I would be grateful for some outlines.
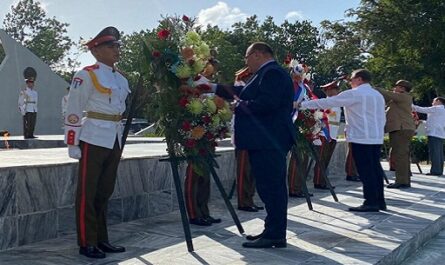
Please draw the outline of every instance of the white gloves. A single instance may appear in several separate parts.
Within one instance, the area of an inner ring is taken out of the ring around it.
[[[76,159],[80,159],[81,157],[81,150],[79,146],[75,145],[68,145],[68,154],[70,158]]]

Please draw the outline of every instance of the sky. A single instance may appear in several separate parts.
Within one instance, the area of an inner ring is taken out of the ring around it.
[[[40,0],[41,5],[46,12],[48,17],[54,17],[59,21],[69,23],[68,34],[73,41],[77,41],[80,37],[87,39],[94,37],[100,30],[108,26],[114,26],[125,33],[129,34],[133,32],[156,27],[162,15],[186,15],[192,17],[198,17],[198,22],[203,25],[217,25],[223,28],[229,28],[233,23],[245,20],[246,17],[256,14],[261,22],[268,16],[272,16],[276,24],[280,24],[286,19],[291,22],[298,20],[310,20],[317,28],[322,20],[340,20],[345,19],[344,13],[348,9],[357,7],[361,0],[268,0],[222,0],[218,1],[210,0],[112,0]],[[10,10],[11,5],[15,5],[19,0],[0,0],[0,28],[3,27],[3,21],[5,16]],[[94,63],[94,59],[89,53],[79,56],[82,65]]]

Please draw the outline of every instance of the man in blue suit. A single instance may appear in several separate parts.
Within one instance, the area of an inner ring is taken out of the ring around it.
[[[228,100],[235,100],[235,140],[238,148],[248,150],[252,173],[255,178],[258,193],[265,205],[267,215],[263,232],[259,235],[246,237],[253,242],[244,242],[242,247],[251,248],[259,248],[286,247],[287,207],[286,166],[286,155],[295,141],[295,129],[291,119],[291,114],[293,107],[293,85],[289,74],[274,60],[272,48],[267,43],[257,42],[249,46],[245,54],[245,63],[254,75],[245,86],[236,86],[216,85],[216,94]]]

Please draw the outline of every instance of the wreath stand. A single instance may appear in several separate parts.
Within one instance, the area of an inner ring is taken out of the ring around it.
[[[314,162],[319,162],[320,158],[314,147],[312,143],[308,146],[309,148],[309,154],[307,154],[309,157],[309,162],[307,167],[304,173],[302,184],[302,191],[305,197],[309,210],[313,210],[312,202],[311,201],[307,186],[307,178]],[[328,188],[335,202],[339,201],[333,188],[328,177],[327,176],[324,170],[323,171],[322,176],[325,181]],[[297,146],[295,145],[291,150],[293,156],[298,157],[299,157],[298,151],[297,150]]]
[[[187,216],[183,194],[181,186],[181,181],[178,169],[180,162],[190,159],[186,157],[179,157],[171,156],[168,158],[158,160],[164,162],[170,162],[170,164],[172,171],[179,208],[185,237],[188,251],[193,252],[194,251],[190,228],[189,222]],[[234,209],[222,184],[219,177],[216,172],[215,167],[218,168],[215,156],[211,155],[206,157],[205,164],[208,168],[219,191],[234,222],[237,227],[240,234],[244,234],[244,230]]]

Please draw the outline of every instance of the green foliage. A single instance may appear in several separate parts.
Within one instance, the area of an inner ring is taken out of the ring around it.
[[[0,65],[5,57],[5,52],[1,43],[0,41]]]
[[[5,17],[3,23],[5,31],[13,38],[24,46],[28,48],[50,66],[54,68],[61,67],[63,63],[62,61],[67,54],[73,43],[67,34],[67,28],[69,24],[60,22],[54,17],[49,19],[41,6],[40,2],[32,0],[20,0],[15,6],[11,6],[11,11]]]
[[[445,65],[443,61],[445,55],[445,2],[441,0],[427,0],[423,1],[413,0],[384,0],[380,1],[364,0],[357,9],[351,11],[350,15],[358,17],[354,28],[363,39],[367,39],[371,44],[368,51],[371,56],[366,66],[375,74],[375,82],[382,86],[390,86],[398,79],[407,79],[413,81],[415,89],[414,93],[417,99],[429,102],[434,95],[445,95]]]

